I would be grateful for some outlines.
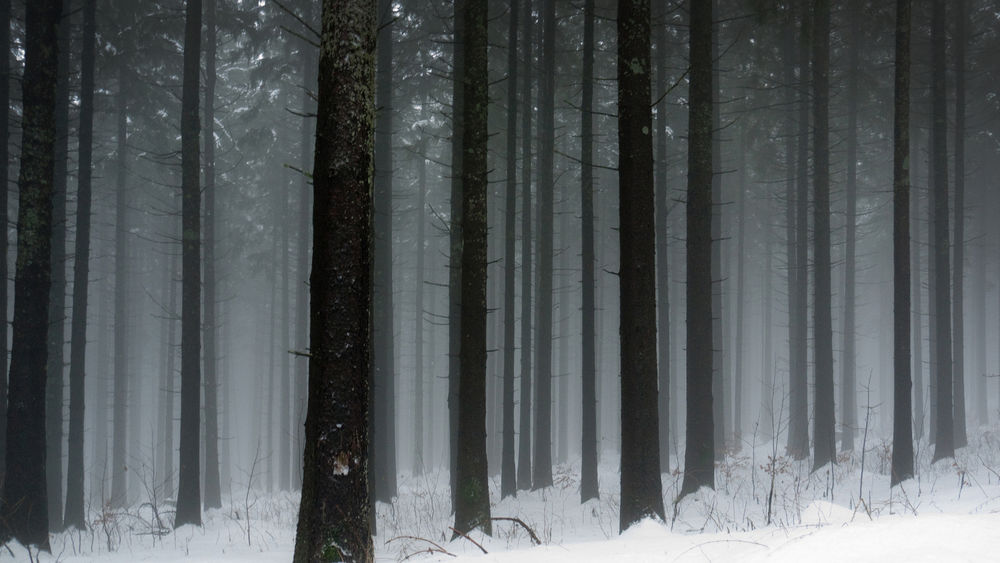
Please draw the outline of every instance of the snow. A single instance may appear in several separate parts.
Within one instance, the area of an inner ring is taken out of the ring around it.
[[[810,474],[811,462],[786,459],[768,443],[731,453],[718,467],[715,490],[704,489],[672,505],[682,477],[677,468],[663,478],[667,522],[646,520],[618,535],[618,457],[608,451],[601,457],[601,499],[579,503],[578,465],[559,465],[554,472],[554,486],[543,491],[521,492],[516,498],[499,499],[499,478],[491,478],[492,515],[522,519],[537,534],[544,545],[534,547],[527,533],[515,522],[495,521],[492,538],[476,530],[470,535],[486,552],[464,538],[452,539],[447,474],[439,470],[421,476],[401,475],[397,502],[378,506],[379,535],[375,539],[377,561],[556,563],[583,562],[788,562],[995,561],[1000,547],[1000,450],[995,431],[980,429],[954,459],[930,464],[927,444],[918,447],[917,477],[896,488],[889,489],[887,442],[870,443],[862,473],[860,452],[840,456],[836,465]],[[41,554],[40,562],[210,562],[221,561],[272,562],[291,560],[298,500],[296,494],[243,491],[234,493],[225,508],[204,513],[204,526],[169,530],[170,504],[159,507],[166,524],[161,530],[149,505],[91,515],[92,529],[52,535],[52,554]],[[29,561],[29,554],[22,546],[0,550],[0,561]],[[772,471],[775,475],[770,525],[766,509]]]

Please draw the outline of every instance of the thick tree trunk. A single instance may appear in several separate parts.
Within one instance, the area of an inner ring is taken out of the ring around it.
[[[668,220],[667,149],[667,102],[665,98],[667,91],[667,21],[659,21],[656,28],[656,87],[652,94],[660,101],[655,105],[656,116],[655,195],[657,318],[659,448],[661,473],[670,473],[670,356],[669,271]],[[666,5],[662,4],[660,16],[666,18]]]
[[[93,134],[96,24],[96,0],[85,0],[83,7],[83,41],[81,59],[81,78],[79,132],[79,159],[74,266],[69,383],[70,389],[67,482],[64,525],[82,530],[87,527],[84,500],[84,394],[89,276]]]
[[[461,309],[460,296],[461,292],[462,236],[462,149],[464,90],[461,78],[464,68],[464,55],[463,51],[464,29],[463,5],[466,0],[454,0],[453,68],[452,85],[453,90],[452,109],[451,167],[450,198],[449,252],[448,333],[448,396],[449,472],[453,507],[456,499],[456,468],[458,445],[458,428],[461,328]]]
[[[584,21],[581,126],[581,197],[582,219],[581,223],[582,303],[582,343],[581,350],[582,384],[581,473],[580,493],[582,502],[599,497],[598,460],[596,373],[595,294],[594,209],[594,175],[593,164],[594,142],[593,125],[595,0],[584,0]]]
[[[71,20],[68,0],[64,0],[63,15],[58,26],[58,60],[55,115],[56,135],[53,189],[51,249],[51,283],[49,299],[49,325],[47,337],[46,432],[46,471],[49,529],[55,532],[62,530],[63,502],[63,459],[62,455],[65,375],[64,354],[66,302],[66,259],[68,160],[70,86],[69,82],[70,62]]]
[[[393,323],[392,213],[393,162],[391,148],[393,113],[392,86],[392,9],[390,0],[380,0],[378,5],[380,25],[377,44],[376,93],[375,172],[375,263],[374,267],[375,299],[373,312],[375,319],[373,330],[374,341],[373,358],[374,379],[373,398],[373,414],[375,425],[371,430],[376,451],[372,464],[375,499],[389,503],[396,495],[395,418],[394,414],[395,382]]]
[[[931,29],[932,35],[931,77],[932,113],[932,145],[934,208],[934,268],[937,281],[934,294],[936,317],[937,385],[936,416],[937,427],[934,460],[953,457],[955,447],[954,436],[952,358],[952,334],[950,273],[948,167],[947,162],[947,123],[945,23],[946,7],[945,0],[933,0]]]
[[[712,257],[712,178],[713,174],[712,149],[712,81],[713,7],[711,3],[694,1],[690,3],[690,61],[687,213],[687,358],[686,439],[684,475],[680,496],[695,492],[702,486],[714,488],[714,427],[712,386],[713,380]]]
[[[896,11],[894,130],[893,207],[894,319],[894,421],[891,483],[895,484],[913,476],[913,449],[911,399],[910,310],[910,209],[909,160],[910,8],[910,0],[897,0]]]
[[[464,19],[463,70],[460,76],[463,86],[462,182],[462,265],[461,318],[462,334],[460,364],[458,445],[456,475],[455,529],[464,533],[478,527],[490,535],[491,529],[486,440],[486,355],[487,216],[487,110],[488,106],[487,43],[487,0],[464,0],[461,15]]]
[[[727,413],[725,408],[727,399],[725,361],[726,348],[729,344],[725,341],[723,297],[724,284],[723,263],[723,183],[721,143],[721,136],[717,134],[712,137],[712,213],[711,279],[712,301],[712,375],[714,454],[717,461],[724,457],[726,446]],[[720,69],[719,32],[713,29],[712,44],[712,131],[721,131]],[[714,14],[718,12],[718,0],[710,0]]]
[[[525,0],[524,75],[521,97],[522,110],[522,177],[521,258],[522,262],[520,383],[519,404],[517,479],[517,490],[531,489],[531,455],[532,325],[532,204],[531,192],[532,178],[532,119],[533,33],[532,0]]]
[[[220,385],[218,374],[217,336],[218,332],[215,263],[216,225],[215,216],[216,210],[215,197],[216,193],[214,111],[216,72],[216,0],[205,0],[205,99],[203,111],[204,119],[204,196],[205,200],[203,224],[204,232],[204,278],[203,282],[204,316],[204,406],[205,424],[204,509],[221,508],[221,493],[219,459],[219,409],[218,392]],[[290,431],[282,434],[283,454],[281,459],[283,482],[287,490],[287,475],[290,454],[287,445],[291,443]],[[284,421],[288,420],[287,403],[285,399]],[[282,253],[283,259],[287,261],[287,244]],[[286,352],[283,356],[286,367],[288,361]],[[287,290],[284,294],[287,304]],[[282,317],[287,321],[287,313]],[[286,368],[285,375],[287,380],[288,372]],[[283,429],[288,430],[286,423]]]
[[[182,187],[182,254],[181,403],[178,487],[175,528],[187,524],[201,525],[200,451],[201,331],[201,210],[199,132],[199,113],[202,0],[187,0],[185,19],[184,60],[181,125]]]
[[[539,138],[538,233],[538,281],[536,305],[537,309],[536,337],[535,412],[534,462],[531,487],[536,490],[552,485],[551,431],[552,343],[553,276],[554,166],[555,134],[554,110],[555,78],[555,0],[542,0],[542,55]]]
[[[516,475],[514,451],[514,370],[515,344],[515,251],[516,194],[517,108],[517,82],[518,78],[517,45],[519,0],[510,0],[510,8],[508,38],[508,58],[506,160],[506,178],[504,236],[504,307],[503,320],[504,324],[503,377],[503,405],[501,471],[501,497],[516,495]]]
[[[375,558],[369,529],[370,509],[368,486],[368,419],[371,360],[370,338],[373,297],[373,224],[372,179],[375,108],[374,76],[375,70],[376,9],[372,0],[323,1],[321,44],[317,128],[314,175],[313,252],[311,280],[309,385],[302,495],[293,561],[339,560],[370,563]]]
[[[650,0],[618,0],[618,76],[620,273],[621,401],[621,502],[620,527],[623,531],[645,517],[664,518],[660,472],[657,373],[654,189],[651,105]]]
[[[954,255],[951,284],[954,295],[952,303],[953,349],[953,385],[954,446],[958,449],[967,445],[965,387],[964,304],[965,196],[965,156],[966,110],[965,78],[966,26],[967,19],[966,0],[956,0],[953,5],[956,21],[954,41],[955,71],[955,149],[954,160],[955,164],[954,193]]]
[[[6,446],[7,402],[8,397],[7,370],[8,348],[7,344],[8,330],[8,298],[7,283],[0,283],[0,483],[5,472]],[[0,57],[0,104],[3,108],[0,117],[0,181],[9,182],[9,162],[10,80],[10,56]],[[8,280],[8,194],[5,190],[0,196],[0,232],[5,235],[0,237],[0,280]],[[10,0],[0,0],[0,49],[8,53],[10,46],[10,36],[11,4]]]
[[[26,545],[33,544],[44,550],[49,550],[46,479],[45,481],[46,343],[51,267],[52,204],[56,134],[55,117],[58,52],[56,31],[61,11],[61,0],[40,0],[27,3],[24,42],[25,63],[22,83],[23,133],[18,185],[19,191],[17,257],[15,276],[15,300],[8,394],[6,471],[0,513],[0,540],[14,539]]]

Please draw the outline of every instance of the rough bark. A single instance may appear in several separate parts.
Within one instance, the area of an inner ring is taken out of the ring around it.
[[[690,63],[688,155],[687,218],[687,262],[686,295],[687,301],[686,426],[685,466],[680,498],[703,487],[714,488],[714,468],[713,367],[712,277],[711,254],[713,243],[711,230],[713,165],[712,160],[712,80],[712,34],[713,8],[710,2],[691,1],[690,6]]]
[[[175,522],[175,528],[188,524],[201,525],[200,444],[201,338],[201,206],[199,132],[199,115],[202,0],[187,0],[185,18],[184,56],[181,123],[182,199],[181,389],[178,489]]]
[[[449,310],[448,333],[448,388],[447,401],[449,417],[449,471],[452,501],[456,501],[456,475],[458,423],[459,363],[461,339],[461,309],[460,305],[462,250],[462,151],[464,89],[460,77],[464,70],[464,56],[462,46],[464,39],[464,21],[462,7],[465,0],[455,0],[453,9],[454,21],[453,47],[451,164],[449,242],[449,280],[448,303]]]
[[[85,0],[83,7],[83,40],[81,56],[81,80],[79,136],[79,163],[75,237],[69,380],[70,389],[67,480],[64,525],[82,530],[86,529],[86,518],[84,500],[84,394],[89,273],[93,136],[96,23],[96,0]]]
[[[24,42],[25,63],[22,83],[23,133],[18,185],[19,193],[17,255],[14,284],[15,295],[8,391],[6,472],[0,509],[0,540],[14,539],[26,545],[33,544],[44,550],[49,550],[46,480],[45,475],[46,343],[51,267],[52,204],[56,134],[55,119],[57,63],[57,26],[61,12],[61,0],[40,0],[27,3]]]
[[[320,69],[313,183],[313,251],[311,276],[309,386],[305,436],[303,483],[294,559],[298,563],[325,561],[372,562],[375,554],[369,529],[370,507],[368,488],[368,441],[369,379],[372,363],[370,342],[373,296],[372,274],[373,258],[373,156],[375,109],[375,81],[376,6],[373,0],[323,1]]]
[[[910,238],[909,132],[910,0],[897,0],[896,9],[893,180],[893,252],[894,274],[894,414],[891,484],[896,484],[913,476],[913,453],[911,387],[910,324]]]

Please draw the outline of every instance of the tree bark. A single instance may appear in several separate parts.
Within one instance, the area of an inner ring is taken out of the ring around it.
[[[199,115],[202,0],[186,0],[181,127],[182,185],[182,291],[181,352],[181,401],[178,491],[175,522],[175,528],[188,524],[201,525],[200,444],[201,338],[201,204],[199,136]]]
[[[7,344],[8,330],[8,296],[7,283],[1,283],[0,288],[0,482],[2,482],[6,467],[6,448],[7,403],[8,395],[7,372],[8,348]],[[9,183],[9,162],[10,80],[10,56],[0,57],[0,102],[3,114],[0,118],[0,180]],[[8,269],[8,192],[4,191],[0,196],[0,231],[5,235],[0,237],[0,279],[7,280],[9,276]],[[7,54],[10,48],[10,31],[11,11],[10,0],[0,0],[0,48]]]
[[[584,0],[584,21],[581,126],[581,197],[582,219],[581,225],[582,301],[582,343],[581,350],[582,384],[581,475],[580,493],[582,502],[599,497],[598,465],[597,410],[596,379],[595,286],[594,215],[594,175],[593,164],[594,142],[593,125],[595,0]]]
[[[45,551],[49,550],[46,482],[45,478],[46,344],[51,267],[52,203],[56,136],[55,115],[58,54],[57,27],[61,13],[61,0],[39,0],[26,5],[24,48],[25,62],[22,84],[23,132],[18,185],[19,193],[17,255],[15,274],[15,298],[8,394],[6,470],[0,514],[0,540],[14,539],[25,545],[33,544]]]
[[[79,164],[77,198],[71,337],[70,368],[69,372],[70,388],[67,481],[64,525],[82,530],[87,528],[84,500],[84,395],[89,274],[93,135],[96,22],[96,0],[85,0],[83,7],[83,40],[81,58],[80,120],[79,125]]]
[[[377,12],[374,0],[323,1],[319,69],[317,129],[313,183],[313,251],[311,279],[309,385],[302,492],[294,558],[297,563],[326,560],[372,563],[375,551],[369,531],[368,439],[369,380],[372,360],[370,342],[373,296],[373,223],[372,180],[375,109],[374,75]]]
[[[517,100],[518,67],[517,62],[517,44],[519,0],[510,0],[510,8],[508,38],[508,50],[506,160],[506,180],[504,234],[504,307],[503,320],[504,324],[503,379],[503,416],[501,466],[501,498],[516,495],[516,472],[514,454],[514,368],[515,346],[515,242],[516,202]]]
[[[129,430],[127,421],[129,384],[127,345],[128,341],[128,314],[127,289],[129,281],[127,263],[127,237],[129,216],[127,174],[128,150],[128,117],[130,98],[128,73],[124,61],[119,61],[118,73],[117,112],[115,203],[115,284],[114,307],[114,337],[113,429],[111,469],[111,494],[110,503],[113,508],[122,508],[127,502],[126,442]]]
[[[656,110],[655,202],[657,303],[658,377],[659,448],[661,473],[670,473],[670,375],[669,252],[667,163],[667,117],[668,105],[665,97],[667,93],[667,40],[666,5],[662,4],[660,14],[664,21],[658,22],[655,35],[656,51],[656,88],[653,94],[659,100]]]
[[[861,26],[862,8],[859,0],[853,0],[849,8],[851,23],[847,95],[848,112],[846,152],[847,163],[846,192],[845,278],[843,304],[843,330],[841,400],[841,451],[853,452],[857,416],[856,407],[855,295],[856,277],[856,239],[857,163],[859,76],[860,53],[862,37],[860,31]]]
[[[448,366],[449,460],[449,471],[452,502],[456,502],[456,469],[458,445],[458,428],[461,328],[461,313],[462,215],[462,152],[464,88],[460,78],[464,70],[464,55],[462,46],[464,41],[464,28],[463,5],[466,0],[455,0],[453,10],[454,15],[452,99],[451,180],[450,184],[449,261],[449,291],[448,300],[449,312],[448,335],[449,340],[448,351],[449,362]]]
[[[531,190],[532,180],[532,119],[533,31],[532,0],[525,0],[524,73],[521,96],[522,112],[522,179],[521,256],[522,262],[520,383],[519,404],[517,479],[517,490],[531,489],[531,472],[532,340],[532,204]]]
[[[967,446],[965,384],[964,313],[964,302],[965,192],[966,78],[966,35],[967,17],[966,0],[956,0],[953,6],[956,22],[954,41],[955,71],[955,133],[954,222],[954,255],[951,284],[954,294],[952,302],[953,354],[954,447],[959,448]]]
[[[894,422],[891,484],[896,484],[913,476],[913,448],[912,425],[910,333],[910,238],[909,132],[910,0],[897,0],[896,11],[893,186],[894,333]]]

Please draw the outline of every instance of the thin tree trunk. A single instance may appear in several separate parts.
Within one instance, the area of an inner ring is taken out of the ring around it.
[[[584,22],[581,127],[581,197],[582,219],[581,223],[582,271],[582,342],[581,351],[582,383],[581,482],[580,486],[581,502],[599,497],[599,488],[597,462],[598,453],[596,376],[595,291],[594,213],[594,179],[593,162],[594,144],[593,125],[595,0],[584,0]]]
[[[789,384],[788,391],[791,398],[796,381],[803,368],[798,362],[799,356],[799,341],[802,335],[798,325],[798,314],[796,308],[799,302],[797,294],[799,287],[798,280],[801,270],[798,266],[798,246],[799,248],[797,217],[798,206],[796,184],[798,179],[797,160],[796,110],[799,86],[795,82],[795,37],[794,10],[789,8],[782,46],[782,58],[784,62],[783,78],[786,84],[786,94],[785,101],[788,107],[786,116],[785,169],[785,200],[786,272],[788,327],[788,364]],[[768,397],[770,419],[776,423],[784,417],[781,411],[775,413],[773,399]],[[798,449],[798,443],[793,441],[793,422],[790,415],[788,423],[788,451],[792,451],[793,445]],[[776,432],[771,437],[776,440],[778,436]],[[782,396],[781,404],[786,402]]]
[[[117,152],[115,194],[115,286],[114,309],[114,374],[113,431],[111,469],[111,507],[116,508],[124,507],[127,501],[126,443],[128,432],[128,392],[129,380],[127,356],[128,327],[127,323],[128,315],[127,291],[128,283],[127,252],[128,212],[127,182],[128,142],[128,114],[130,99],[127,71],[124,64],[120,64],[118,69],[117,118]]]
[[[745,254],[746,250],[746,181],[747,175],[745,130],[741,130],[739,134],[738,159],[737,209],[738,221],[736,269],[737,269],[736,296],[735,343],[732,351],[733,373],[733,419],[732,426],[733,450],[739,450],[742,444],[741,435],[744,376],[743,366],[745,365],[743,354],[744,349],[746,270]]]
[[[859,53],[861,49],[860,19],[863,15],[859,0],[853,0],[849,9],[851,24],[847,94],[848,113],[846,153],[847,163],[846,192],[846,226],[843,330],[841,400],[841,451],[853,451],[857,416],[856,407],[855,296],[856,274],[856,226],[858,111],[860,62]]]
[[[7,384],[8,336],[8,294],[6,280],[0,286],[0,482],[2,482],[6,467],[6,437],[8,388]],[[9,184],[9,145],[10,95],[10,56],[0,57],[0,102],[3,114],[0,118],[0,180]],[[8,193],[5,189],[0,195],[0,242],[0,281],[9,279],[8,266]],[[7,54],[10,48],[10,38],[11,4],[10,0],[0,0],[0,48]]]
[[[458,427],[461,329],[461,312],[460,301],[462,276],[462,151],[464,91],[460,76],[464,71],[464,55],[463,51],[464,29],[463,5],[466,0],[454,0],[453,70],[452,127],[451,149],[450,216],[449,235],[450,244],[449,255],[448,330],[449,338],[448,355],[449,359],[447,400],[449,417],[449,472],[453,507],[456,500],[456,468],[458,445]]]
[[[84,415],[87,320],[89,277],[94,95],[95,50],[96,36],[96,0],[85,0],[83,7],[83,41],[81,59],[81,75],[79,141],[79,164],[77,198],[71,338],[70,367],[69,375],[70,389],[67,480],[64,526],[86,530],[86,517],[84,505]]]
[[[6,472],[0,509],[0,540],[14,539],[25,545],[35,545],[45,551],[49,550],[48,524],[45,471],[46,441],[46,342],[51,269],[52,202],[56,137],[55,113],[58,52],[56,27],[61,15],[61,0],[39,0],[26,5],[24,48],[25,61],[22,85],[22,147],[18,183],[19,194],[17,256],[12,344],[8,391]]]
[[[427,141],[425,137],[420,141],[417,165],[418,169],[416,219],[416,264],[415,287],[414,344],[414,412],[413,475],[421,475],[425,469],[425,457],[428,453],[424,446],[424,423],[426,410],[424,406],[425,397],[424,384],[424,312],[425,304],[424,295],[425,273],[425,217],[427,186],[426,164]],[[432,390],[434,385],[428,385]]]
[[[310,315],[309,403],[306,420],[303,483],[294,557],[296,563],[326,559],[370,563],[375,558],[369,524],[371,520],[368,471],[368,438],[369,380],[371,373],[371,340],[373,293],[373,224],[372,179],[375,108],[374,75],[377,20],[374,2],[362,0],[323,0],[319,82],[314,180],[313,245]]]
[[[665,98],[667,91],[667,21],[659,21],[655,32],[656,54],[656,87],[652,95],[658,98],[663,97],[656,106],[655,202],[657,306],[658,374],[659,459],[661,473],[670,473],[670,337],[668,215],[667,154],[667,102]],[[666,4],[662,4],[660,12],[661,17],[666,18]]]
[[[726,445],[726,404],[727,396],[724,363],[725,349],[728,344],[725,340],[723,298],[723,237],[722,232],[723,216],[721,139],[719,134],[712,136],[712,196],[713,206],[711,210],[712,224],[711,238],[714,243],[711,248],[712,332],[712,375],[714,454],[717,461],[724,457]],[[720,100],[721,81],[720,76],[719,33],[713,29],[712,44],[712,131],[721,131]],[[711,0],[713,13],[718,13],[718,0]]]
[[[690,6],[690,63],[688,156],[687,221],[687,345],[686,438],[684,475],[680,498],[703,487],[714,488],[714,452],[713,379],[712,260],[712,227],[713,191],[712,187],[713,163],[712,81],[713,5],[709,2],[692,2]]]
[[[522,110],[522,210],[521,225],[522,229],[521,256],[522,261],[521,324],[520,340],[521,344],[517,476],[517,490],[531,489],[531,456],[532,322],[532,204],[531,192],[532,178],[532,155],[531,151],[532,135],[532,61],[533,33],[532,0],[525,0],[524,75],[521,97]]]
[[[910,210],[909,159],[910,0],[897,0],[895,58],[893,209],[894,315],[894,422],[891,484],[896,484],[913,476],[913,452],[911,396],[910,313],[910,235],[909,214]]]
[[[934,268],[937,281],[935,289],[937,368],[937,395],[936,408],[937,420],[936,445],[933,460],[954,457],[955,431],[953,412],[952,339],[950,271],[948,170],[947,165],[947,138],[945,14],[946,10],[945,0],[933,0],[931,29],[932,33],[932,145],[934,208]]]
[[[175,528],[188,524],[201,525],[201,496],[199,474],[200,463],[199,459],[201,368],[201,205],[199,149],[199,100],[202,5],[201,0],[187,0],[185,19],[184,62],[181,123],[182,163],[182,264],[181,403],[178,494],[176,510]]]
[[[956,21],[954,41],[955,71],[955,123],[954,234],[954,257],[951,282],[954,295],[952,302],[953,350],[953,385],[954,447],[959,448],[967,446],[965,386],[964,303],[965,197],[965,156],[966,110],[965,76],[967,8],[965,0],[956,0],[953,5]]]
[[[922,266],[922,243],[920,237],[919,219],[910,222],[912,261],[911,265],[912,341],[913,403],[913,438],[919,440],[923,438],[925,426],[924,394],[925,390],[923,354],[923,335],[922,326],[923,320],[922,297],[923,292],[921,280]],[[911,187],[911,217],[920,218],[921,211],[919,194],[914,192]],[[911,165],[919,160],[913,157],[919,154],[919,146],[915,148],[911,145],[910,156]]]

